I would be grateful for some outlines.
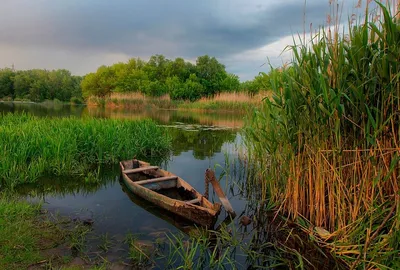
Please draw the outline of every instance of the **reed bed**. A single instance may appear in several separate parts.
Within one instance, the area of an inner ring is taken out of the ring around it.
[[[224,92],[217,94],[212,97],[202,98],[200,100],[193,102],[177,100],[172,100],[168,94],[160,97],[149,97],[137,92],[127,93],[112,93],[109,97],[103,98],[93,96],[89,98],[87,102],[89,106],[98,106],[112,108],[125,108],[137,110],[154,109],[172,109],[193,110],[216,111],[234,111],[245,112],[249,108],[260,105],[263,99],[271,97],[271,92],[264,91],[255,95],[251,95],[243,92]]]
[[[262,102],[265,98],[270,98],[271,95],[270,92],[265,91],[259,93],[255,95],[251,95],[247,93],[241,92],[224,92],[217,94],[212,97],[204,97],[197,101],[193,102],[187,102],[180,104],[179,109],[191,110],[217,111],[226,111],[243,112],[247,112],[251,108],[260,106]]]
[[[201,98],[198,102],[200,103],[217,102],[239,102],[246,103],[259,104],[263,101],[262,100],[271,96],[271,92],[265,91],[260,92],[260,93],[253,95],[243,92],[222,92],[217,94],[212,97],[205,97]]]
[[[134,121],[86,118],[81,119],[75,118],[40,118],[25,114],[6,114],[0,116],[0,146],[2,154],[0,158],[0,187],[11,188],[21,183],[35,182],[39,177],[47,175],[61,175],[86,174],[93,165],[116,163],[123,159],[127,159],[136,156],[140,158],[155,156],[161,157],[167,155],[170,148],[171,141],[163,129],[157,126],[154,122],[146,120]]]
[[[332,19],[333,23],[328,30],[321,29],[308,44],[304,42],[291,47],[294,59],[291,64],[282,70],[281,77],[271,76],[273,98],[265,100],[262,107],[249,118],[245,132],[251,162],[256,163],[259,169],[249,178],[249,184],[254,185],[262,191],[261,199],[268,199],[279,205],[278,210],[295,220],[304,224],[304,219],[310,223],[305,229],[345,262],[352,269],[400,268],[400,195],[399,191],[400,177],[400,124],[400,22],[398,18],[399,1],[392,1],[388,6],[378,3],[379,13],[371,15],[367,9],[363,22],[349,26],[348,33],[339,33],[338,20]],[[340,16],[337,11],[335,1],[331,1],[335,11],[332,18]]]

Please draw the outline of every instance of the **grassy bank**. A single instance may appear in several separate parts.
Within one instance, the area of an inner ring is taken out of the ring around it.
[[[41,176],[50,175],[62,175],[83,174],[88,172],[92,166],[101,163],[116,163],[123,159],[135,157],[142,158],[154,156],[162,157],[168,152],[170,145],[170,139],[154,122],[145,120],[141,121],[131,121],[85,118],[81,119],[73,118],[40,118],[25,114],[8,114],[0,116],[0,145],[2,153],[0,157],[0,186],[9,188],[21,183],[34,182]]]
[[[0,269],[28,269],[29,266],[37,266],[50,262],[43,255],[42,251],[46,249],[51,249],[63,243],[66,236],[64,231],[54,224],[50,223],[40,216],[40,206],[29,204],[23,201],[20,201],[0,193]]]
[[[399,188],[400,182],[399,149],[400,133],[400,82],[400,26],[398,18],[399,1],[394,1],[392,14],[381,5],[379,13],[371,17],[366,10],[365,22],[349,27],[349,34],[339,33],[339,25],[331,25],[331,31],[320,31],[311,44],[298,44],[292,47],[294,58],[291,64],[283,70],[279,78],[271,77],[273,100],[267,100],[249,121],[245,131],[251,162],[260,168],[249,180],[249,185],[253,185],[262,190],[262,200],[268,199],[275,203],[280,211],[292,219],[308,226],[309,233],[344,261],[349,268],[387,268],[398,269],[400,265],[400,203]],[[341,15],[333,14],[332,18]]]
[[[157,109],[171,109],[190,110],[213,111],[224,111],[245,112],[250,108],[259,106],[264,98],[270,96],[270,92],[263,92],[256,95],[250,95],[246,93],[238,92],[233,92],[231,93],[221,93],[209,98],[202,98],[199,100],[192,102],[187,101],[173,100],[167,95],[160,97],[148,97],[140,93],[112,93],[108,98],[101,98],[93,96],[88,99],[87,104],[90,106],[102,106],[110,108],[124,108],[134,110]]]

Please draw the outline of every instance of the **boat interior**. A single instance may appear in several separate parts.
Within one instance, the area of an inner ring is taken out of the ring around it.
[[[166,175],[164,171],[160,169],[156,166],[151,166],[145,163],[141,163],[135,160],[131,160],[127,161],[123,161],[122,164],[124,168],[123,172],[135,183],[170,198],[191,203],[199,206],[202,198],[198,198],[194,190],[190,190],[186,189],[182,186],[178,176],[174,175]]]

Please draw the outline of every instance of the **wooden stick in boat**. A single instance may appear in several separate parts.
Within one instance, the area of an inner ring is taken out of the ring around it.
[[[206,181],[210,182],[212,185],[222,204],[228,213],[234,217],[236,216],[236,214],[231,205],[229,201],[226,197],[219,183],[216,179],[215,174],[211,169],[207,169],[206,172]]]
[[[159,169],[159,167],[157,166],[149,166],[147,167],[142,167],[134,169],[132,169],[124,170],[123,173],[128,174],[136,173],[148,170],[152,170]]]
[[[197,198],[189,201],[185,201],[185,203],[189,203],[193,204],[198,203],[201,201],[201,198]]]

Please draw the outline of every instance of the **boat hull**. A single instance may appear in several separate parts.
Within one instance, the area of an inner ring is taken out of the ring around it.
[[[212,204],[192,187],[182,179],[176,176],[177,180],[170,180],[157,183],[152,183],[141,185],[134,182],[124,171],[126,162],[121,162],[122,179],[129,190],[136,195],[172,213],[180,216],[197,224],[210,228],[214,225],[221,208],[220,203]],[[187,190],[194,193],[199,200],[198,205],[168,197],[153,190],[158,190],[172,187],[174,184]],[[157,173],[160,177],[171,176],[175,176],[169,172],[159,169],[158,168]],[[141,162],[142,165],[147,163]]]

